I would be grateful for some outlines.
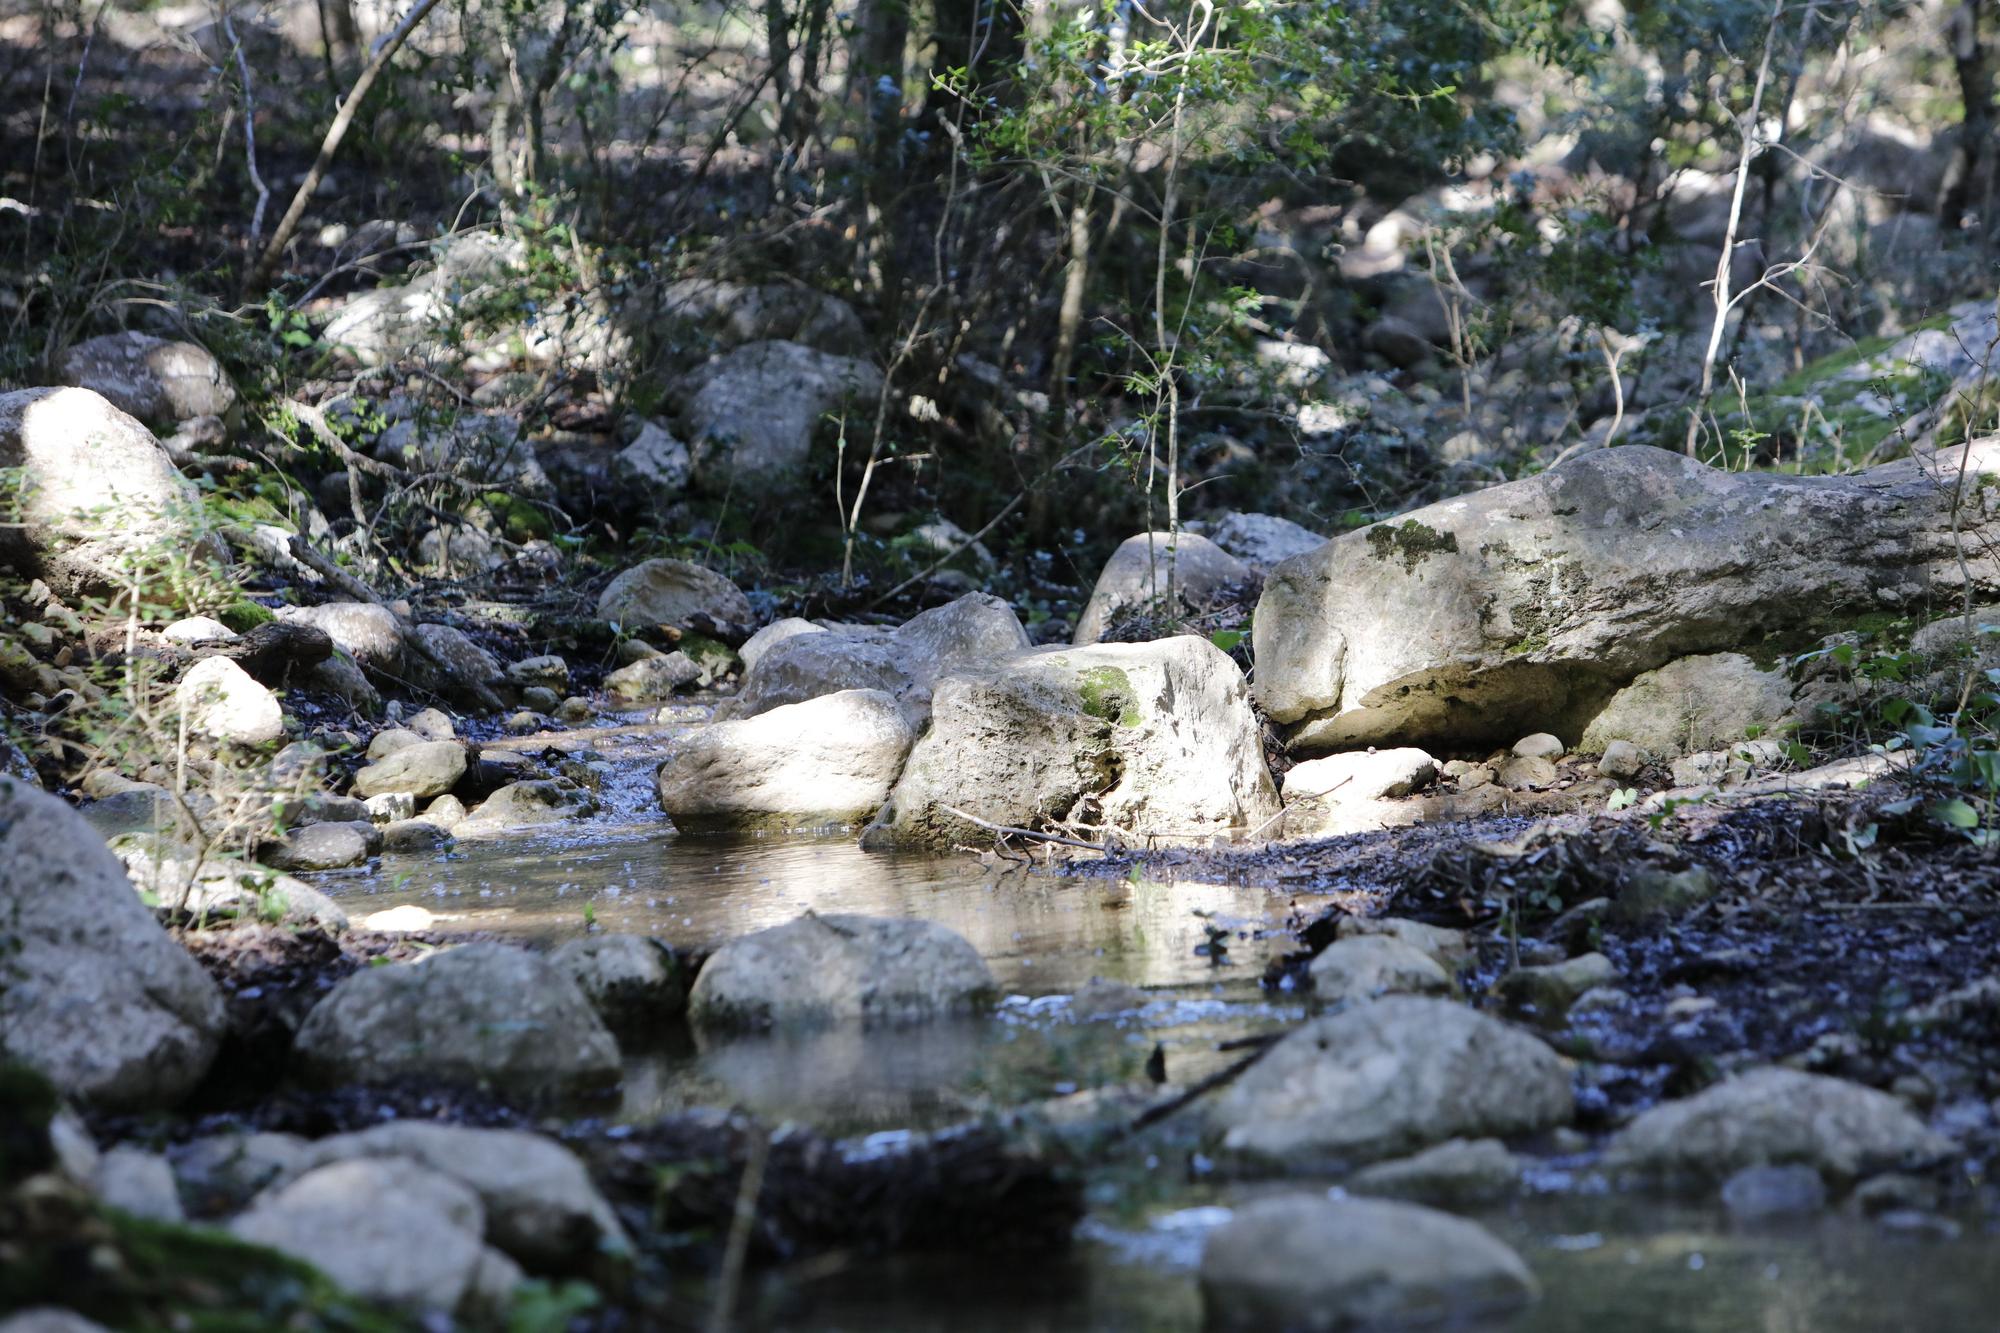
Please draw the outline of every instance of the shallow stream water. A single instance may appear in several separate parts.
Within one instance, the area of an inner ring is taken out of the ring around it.
[[[850,834],[723,839],[676,836],[652,803],[651,772],[673,735],[646,728],[580,734],[615,760],[599,816],[536,833],[462,844],[449,854],[387,857],[375,874],[323,876],[321,884],[357,915],[406,903],[435,912],[441,928],[552,940],[594,930],[651,934],[697,952],[810,910],[927,918],[960,932],[987,958],[1007,997],[993,1017],[885,1033],[850,1032],[693,1042],[684,1036],[628,1053],[624,1115],[635,1120],[696,1106],[732,1105],[840,1135],[933,1127],[988,1110],[1139,1079],[1157,1043],[1175,1083],[1191,1082],[1238,1058],[1219,1045],[1299,1020],[1302,1006],[1257,985],[1267,960],[1295,946],[1285,926],[1324,903],[1264,888],[1064,878],[982,866],[973,860],[862,854]],[[2000,1329],[2000,1240],[1969,1219],[1960,1239],[1908,1238],[1838,1214],[1788,1228],[1741,1230],[1716,1210],[1601,1192],[1588,1175],[1551,1162],[1524,1200],[1477,1216],[1520,1251],[1545,1287],[1538,1307],[1503,1327],[1540,1333],[1835,1333]],[[905,1257],[764,1273],[744,1294],[746,1327],[875,1330],[1195,1329],[1202,1320],[1194,1269],[1204,1237],[1234,1202],[1273,1185],[1214,1184],[1186,1128],[1169,1121],[1151,1154],[1094,1182],[1078,1245],[1067,1257]],[[1069,999],[1095,977],[1143,989],[1138,1001],[1086,1019]],[[1199,954],[1211,923],[1229,928],[1226,960]]]

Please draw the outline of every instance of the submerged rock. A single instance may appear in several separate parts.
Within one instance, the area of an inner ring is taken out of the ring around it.
[[[407,1077],[492,1088],[505,1093],[578,1093],[616,1085],[620,1070],[618,1048],[573,980],[535,954],[500,944],[471,944],[432,954],[418,962],[365,969],[341,981],[308,1015],[296,1038],[295,1059],[307,1076],[326,1084],[383,1082]]]
[[[1288,1035],[1219,1095],[1209,1107],[1209,1121],[1226,1151],[1257,1163],[1303,1170],[1319,1164],[1351,1165],[1403,1154],[1455,1137],[1525,1134],[1566,1124],[1573,1112],[1570,1078],[1559,1057],[1538,1039],[1497,1020],[1446,1000],[1392,996],[1314,1020]]]
[[[976,1011],[998,998],[995,980],[978,952],[959,935],[933,922],[807,913],[794,921],[725,943],[704,965],[689,996],[689,1017],[699,1027],[718,1029],[760,1029],[852,1021],[894,1024]]]
[[[1325,1331],[1444,1324],[1459,1326],[1507,1314],[1534,1302],[1540,1290],[1525,1264],[1513,1250],[1473,1222],[1409,1203],[1300,1194],[1260,1200],[1236,1209],[1233,1218],[1211,1235],[1201,1256],[1200,1281],[1208,1327],[1217,1329]]]
[[[1133,536],[1122,543],[1104,567],[1077,622],[1072,642],[1080,646],[1099,643],[1127,609],[1159,605],[1163,616],[1175,620],[1186,612],[1206,609],[1221,598],[1250,589],[1257,579],[1253,569],[1206,537],[1189,532],[1158,532]],[[1170,587],[1176,604],[1167,605]]]
[[[990,842],[994,834],[952,810],[998,825],[1042,829],[1064,822],[1107,828],[1134,840],[1187,844],[1258,831],[1271,823],[1279,808],[1241,672],[1227,656],[1205,639],[1185,636],[1144,644],[1109,644],[1017,654],[986,669],[945,676],[935,688],[931,729],[917,743],[887,806],[864,837],[864,846],[905,845],[939,849]]]
[[[12,778],[0,777],[0,939],[5,945],[0,1001],[0,1053],[39,1072],[67,1096],[108,1108],[149,1108],[179,1101],[208,1072],[225,1025],[222,1000],[214,984],[193,959],[164,932],[134,892],[119,861],[82,819],[57,799]]]
[[[1747,1167],[1794,1164],[1812,1166],[1830,1181],[1845,1183],[1880,1172],[1927,1165],[1955,1155],[1955,1145],[1932,1131],[1897,1098],[1852,1082],[1785,1069],[1768,1068],[1737,1075],[1688,1098],[1662,1103],[1646,1111],[1612,1139],[1604,1156],[1604,1169],[1615,1175],[1649,1177],[1669,1184],[1720,1181]]]
[[[867,822],[883,805],[916,739],[915,729],[890,696],[874,690],[852,690],[823,696],[740,720],[716,723],[692,733],[680,751],[660,768],[657,781],[661,808],[684,830],[816,827]]]

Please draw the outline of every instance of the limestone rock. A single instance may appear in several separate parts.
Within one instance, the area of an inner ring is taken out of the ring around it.
[[[572,979],[536,955],[500,944],[471,944],[432,954],[418,962],[365,969],[341,981],[308,1015],[297,1036],[295,1058],[306,1073],[322,1083],[370,1083],[406,1077],[492,1087],[510,1093],[584,1092],[616,1084],[620,1070],[617,1046]]]
[[[1954,594],[1962,585],[1948,489],[1934,483],[1936,471],[1957,472],[1959,452],[1889,463],[1849,476],[1807,477],[1719,471],[1662,449],[1627,446],[1587,452],[1545,473],[1440,503],[1338,538],[1273,570],[1254,619],[1259,698],[1275,721],[1292,726],[1294,743],[1324,749],[1380,742],[1504,741],[1539,721],[1578,731],[1618,687],[1679,657],[1742,650],[1776,635],[1838,628],[1841,621]],[[1967,485],[1978,496],[1958,521],[1979,552],[2000,511],[2000,489]],[[2000,470],[2000,436],[1972,442],[1965,465],[1973,477]],[[1972,560],[1973,577],[1993,583],[1992,556]]]
[[[347,913],[326,895],[299,880],[262,865],[219,857],[197,859],[194,849],[174,844],[149,833],[114,838],[111,849],[123,864],[132,888],[159,908],[176,911],[199,921],[240,918],[315,925],[334,934],[348,929]]]
[[[1317,549],[1326,539],[1306,528],[1285,518],[1260,513],[1232,512],[1207,527],[1204,534],[1221,549],[1244,562],[1256,571],[1265,572],[1284,560]]]
[[[164,1157],[129,1145],[118,1145],[105,1152],[98,1163],[94,1183],[94,1192],[103,1203],[133,1216],[161,1222],[181,1222],[184,1216],[173,1171]]]
[[[702,669],[681,651],[645,657],[609,673],[604,680],[605,691],[612,699],[621,703],[658,702],[672,697],[675,692],[698,682],[703,677]]]
[[[1368,1166],[1342,1183],[1353,1194],[1399,1198],[1452,1206],[1493,1202],[1520,1191],[1523,1164],[1496,1139],[1451,1140],[1409,1157]]]
[[[213,983],[189,955],[164,932],[137,897],[116,858],[91,829],[59,800],[9,777],[0,779],[0,943],[0,1054],[31,1066],[71,1098],[112,1108],[146,1108],[172,1103],[187,1093],[209,1070],[224,1024],[223,1003]]]
[[[514,829],[539,826],[585,816],[597,810],[597,803],[587,792],[571,784],[555,780],[538,779],[507,784],[496,791],[451,829],[457,837],[474,837],[503,833]]]
[[[1258,830],[1271,822],[1279,807],[1240,670],[1206,639],[1183,636],[1146,644],[1112,644],[1024,653],[1002,659],[989,668],[945,676],[934,688],[931,729],[919,740],[885,809],[865,837],[865,845],[912,845],[940,849],[990,841],[992,834],[948,811],[948,805],[994,824],[1033,828],[1076,819],[1166,843],[1191,843]]]
[[[284,735],[283,712],[275,696],[229,658],[211,656],[198,662],[186,672],[176,687],[176,701],[191,734],[216,741],[255,746],[273,741]]]
[[[442,795],[450,790],[466,773],[467,757],[464,745],[454,740],[410,743],[392,750],[383,758],[361,769],[355,774],[351,788],[353,795],[365,799],[385,793],[407,793],[419,799]]]
[[[1610,960],[1601,953],[1591,952],[1559,963],[1519,967],[1502,976],[1496,984],[1496,989],[1511,1011],[1543,1023],[1560,1023],[1578,998],[1590,989],[1614,985],[1619,975]]]
[[[646,1025],[684,1013],[691,980],[686,963],[666,944],[644,936],[615,934],[589,936],[567,941],[550,953],[551,963],[571,976],[603,1019],[615,1028]]]
[[[1281,790],[1287,809],[1286,836],[1335,836],[1415,823],[1420,811],[1397,801],[1436,781],[1439,770],[1435,760],[1422,750],[1406,747],[1379,751],[1355,751],[1297,763],[1286,775]]]
[[[1158,603],[1169,616],[1206,609],[1225,596],[1253,585],[1257,578],[1250,567],[1206,537],[1191,533],[1158,532],[1133,536],[1122,543],[1104,567],[1077,622],[1072,641],[1079,646],[1100,643],[1122,610]],[[1178,605],[1164,605],[1171,586]]]
[[[336,647],[345,652],[366,672],[393,675],[403,669],[406,644],[397,617],[386,607],[364,602],[335,602],[311,607],[282,607],[276,613],[279,619],[301,622],[324,630],[332,639]]]
[[[633,631],[654,626],[685,626],[698,614],[719,622],[748,624],[755,614],[741,591],[729,579],[702,566],[682,560],[661,558],[647,560],[620,573],[604,590],[598,601],[598,616]]]
[[[1438,994],[1451,990],[1451,977],[1431,955],[1387,934],[1338,937],[1312,961],[1309,970],[1316,996],[1324,1003],[1365,1001],[1386,994]]]
[[[1455,1137],[1505,1136],[1555,1127],[1569,1121],[1573,1106],[1569,1075],[1554,1052],[1534,1037],[1448,1000],[1392,996],[1314,1020],[1290,1034],[1219,1095],[1208,1110],[1225,1150],[1254,1162],[1301,1170],[1322,1163],[1353,1165],[1403,1154]]]
[[[882,374],[867,362],[784,341],[750,342],[720,355],[688,376],[680,387],[685,400],[682,417],[693,459],[694,485],[705,492],[718,495],[732,488],[740,495],[759,494],[771,488],[789,489],[801,481],[821,419],[846,401],[869,402],[882,390]]]
[[[1637,776],[1649,761],[1649,755],[1631,741],[1621,738],[1612,740],[1604,745],[1598,763],[1599,772],[1605,776],[1617,780],[1627,780]]]
[[[168,340],[131,330],[88,339],[69,348],[60,360],[65,383],[98,393],[118,409],[148,423],[178,423],[201,417],[224,417],[236,403],[236,393],[220,363],[208,350],[190,342]]]
[[[282,838],[259,847],[259,855],[268,864],[280,871],[307,873],[345,868],[362,864],[383,848],[383,834],[370,820],[316,823],[290,830]]]
[[[1455,971],[1471,960],[1473,951],[1465,932],[1396,917],[1366,917],[1349,914],[1341,917],[1336,924],[1336,937],[1388,935],[1432,957],[1449,972]]]
[[[866,822],[884,805],[916,738],[916,731],[891,697],[878,691],[852,690],[822,696],[738,720],[716,723],[695,732],[657,774],[661,806],[683,831],[768,828],[801,828]]]
[[[1813,705],[1824,693],[1796,685],[1781,669],[1763,670],[1741,652],[1685,656],[1639,676],[1615,694],[1585,730],[1579,751],[1599,754],[1616,741],[1630,742],[1659,760],[1672,760],[1694,752],[1723,748],[1745,739],[1754,729],[1774,734],[1811,716]]]
[[[699,973],[689,998],[689,1018],[701,1028],[757,1029],[855,1021],[867,1024],[897,1024],[977,1010],[998,998],[994,978],[976,950],[959,935],[933,922],[807,913],[794,921],[728,942],[713,955]]]
[[[660,499],[677,495],[687,487],[692,465],[691,455],[686,445],[660,424],[650,421],[643,424],[637,436],[613,458],[612,478],[621,485],[631,488],[647,498]]]
[[[1537,1300],[1539,1286],[1516,1252],[1475,1223],[1411,1203],[1301,1194],[1262,1199],[1238,1208],[1231,1220],[1211,1234],[1200,1261],[1200,1281],[1208,1328],[1222,1330],[1293,1330],[1308,1333],[1438,1324],[1468,1326],[1511,1313]]]

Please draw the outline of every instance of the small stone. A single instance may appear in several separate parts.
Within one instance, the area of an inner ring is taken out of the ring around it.
[[[436,798],[424,808],[422,817],[425,821],[448,830],[453,829],[467,818],[468,812],[462,801],[456,796],[447,794]]]
[[[370,819],[379,824],[386,824],[414,817],[417,798],[410,792],[384,792],[367,798],[364,805]]]
[[[1670,1022],[1681,1022],[1719,1008],[1719,1002],[1711,997],[1697,996],[1682,996],[1669,1001],[1663,1011],[1664,1017]]]
[[[442,741],[454,739],[456,734],[453,722],[448,715],[436,708],[424,708],[404,721],[404,726],[426,741]]]
[[[423,743],[424,738],[413,731],[402,727],[390,727],[377,732],[370,742],[365,756],[369,761],[376,762],[385,759],[401,750]]]
[[[1628,740],[1618,739],[1607,744],[1598,762],[1599,772],[1605,776],[1619,780],[1626,780],[1638,776],[1648,760],[1640,748]]]
[[[562,699],[556,690],[543,685],[532,685],[521,690],[521,701],[524,708],[538,714],[551,714],[561,705]]]
[[[436,924],[436,917],[432,912],[420,906],[405,904],[371,913],[361,920],[361,929],[384,933],[410,933],[432,930]]]
[[[1546,1023],[1559,1023],[1569,1012],[1576,999],[1592,988],[1609,985],[1617,979],[1617,969],[1604,954],[1592,952],[1557,964],[1517,968],[1499,979],[1496,989],[1512,1011]]]
[[[390,823],[382,828],[384,851],[403,853],[422,853],[444,849],[455,845],[456,839],[450,830],[427,820],[411,818]]]
[[[1827,1191],[1818,1171],[1806,1165],[1751,1166],[1735,1173],[1722,1185],[1721,1198],[1732,1219],[1741,1222],[1753,1222],[1812,1214],[1823,1210],[1827,1201]]]
[[[161,631],[162,637],[171,642],[188,646],[233,641],[239,636],[221,622],[208,617],[197,616],[183,619],[168,625]]]
[[[280,841],[262,846],[261,855],[265,863],[277,870],[304,873],[346,868],[363,863],[382,847],[380,831],[370,822],[314,824],[291,830]]]
[[[1632,996],[1625,990],[1611,986],[1594,986],[1580,994],[1570,1006],[1569,1014],[1572,1018],[1596,1012],[1615,1012],[1625,1010],[1632,1002]]]
[[[1520,791],[1546,788],[1554,783],[1558,775],[1553,760],[1542,756],[1526,757],[1516,756],[1501,763],[1496,772],[1495,779],[1499,785],[1510,790]]]
[[[1472,950],[1465,932],[1397,917],[1366,917],[1349,914],[1342,916],[1336,924],[1336,936],[1342,938],[1355,935],[1386,935],[1429,955],[1449,972],[1455,971],[1471,960]]]
[[[675,692],[700,680],[703,674],[700,667],[681,651],[643,658],[606,676],[603,686],[612,699],[622,703],[654,702],[671,697]]]
[[[422,742],[400,749],[356,773],[351,788],[354,795],[363,799],[386,792],[408,793],[417,798],[437,796],[448,792],[466,772],[467,758],[465,746],[453,740]]]
[[[569,684],[570,668],[562,657],[555,655],[544,655],[515,662],[506,668],[505,675],[509,682],[521,688],[540,686],[559,690]]]
[[[540,713],[528,710],[522,710],[511,714],[505,719],[503,725],[510,734],[519,735],[530,735],[544,729],[547,719]]]
[[[257,745],[276,740],[284,734],[284,717],[277,698],[231,659],[218,656],[203,659],[188,670],[176,688],[176,700],[191,732],[212,740],[242,745]]]
[[[587,722],[592,718],[592,707],[588,699],[578,696],[570,696],[559,703],[552,714],[556,721],[573,726]]]
[[[1560,738],[1550,733],[1536,733],[1519,739],[1512,748],[1511,753],[1515,758],[1557,760],[1565,754],[1566,748]]]

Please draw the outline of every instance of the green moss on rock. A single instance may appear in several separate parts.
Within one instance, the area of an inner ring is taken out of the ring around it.
[[[1436,530],[1414,519],[1406,519],[1401,524],[1381,523],[1367,531],[1367,540],[1374,558],[1381,560],[1399,559],[1407,572],[1413,573],[1422,561],[1435,554],[1459,552],[1456,534]]]

